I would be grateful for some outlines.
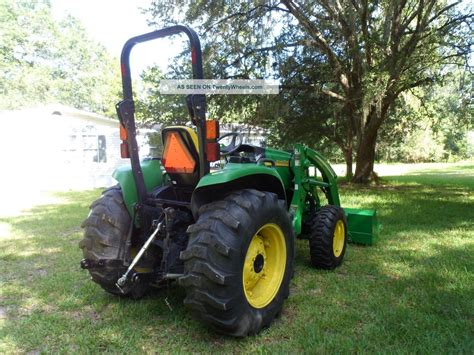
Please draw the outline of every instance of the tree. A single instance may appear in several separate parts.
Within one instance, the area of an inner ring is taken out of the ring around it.
[[[49,1],[43,0],[26,1],[0,0],[0,57],[0,109],[10,109],[50,102],[57,102],[92,111],[114,116],[114,105],[117,100],[120,87],[120,76],[117,61],[109,56],[105,48],[91,39],[79,21],[72,16],[68,16],[59,22],[53,19]]]
[[[447,73],[437,84],[415,88],[407,92],[403,93],[392,108],[386,123],[380,129],[377,147],[377,160],[388,162],[415,162],[448,161],[471,158],[468,139],[468,133],[474,126],[474,103],[472,94],[473,73],[466,68],[456,68],[451,66],[444,68]]]
[[[213,77],[243,77],[262,78],[276,75],[283,83],[283,91],[298,88],[306,93],[307,100],[298,100],[296,111],[307,112],[314,101],[310,97],[316,95],[321,102],[327,99],[331,114],[305,116],[303,121],[314,120],[315,133],[319,133],[334,142],[343,152],[348,168],[348,176],[352,171],[352,159],[355,154],[357,164],[353,182],[367,183],[373,176],[377,137],[381,128],[387,121],[388,115],[402,93],[419,86],[431,84],[444,74],[442,70],[444,64],[458,64],[469,55],[472,43],[470,28],[473,17],[471,13],[461,13],[460,3],[432,0],[402,0],[369,2],[365,0],[315,0],[310,1],[276,0],[241,2],[210,0],[190,3],[182,0],[177,2],[153,1],[149,11],[153,23],[161,26],[180,22],[189,23],[198,29],[205,40],[205,54]],[[181,7],[184,11],[176,12],[176,7]]]

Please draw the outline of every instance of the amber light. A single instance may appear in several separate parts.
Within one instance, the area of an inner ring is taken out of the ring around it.
[[[164,151],[162,160],[165,168],[168,173],[193,173],[196,166],[196,162],[186,146],[178,132],[168,132],[166,135]]]
[[[120,144],[120,146],[121,158],[125,159],[130,158],[128,143],[126,142],[124,142]]]
[[[207,120],[206,123],[206,139],[209,140],[214,140],[218,138],[219,134],[219,128],[218,121],[214,120]]]
[[[128,135],[126,130],[124,126],[121,123],[120,126],[120,138],[122,141],[126,141],[128,139]]]

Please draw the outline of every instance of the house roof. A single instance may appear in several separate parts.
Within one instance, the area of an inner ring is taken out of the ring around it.
[[[53,116],[64,116],[66,117],[80,119],[88,121],[92,123],[97,123],[113,127],[118,127],[118,120],[112,119],[98,114],[83,110],[78,109],[60,104],[49,104],[36,107],[10,111],[0,111],[0,118],[14,117],[17,116],[31,119],[36,117],[39,118],[43,118]]]
[[[100,121],[101,123],[110,124],[114,126],[118,125],[118,120],[113,119],[91,112],[77,109],[72,107],[59,104],[52,104],[50,105],[46,105],[39,108],[38,109],[43,111],[43,113],[48,113],[54,115],[60,115],[71,116],[84,119],[96,121]]]

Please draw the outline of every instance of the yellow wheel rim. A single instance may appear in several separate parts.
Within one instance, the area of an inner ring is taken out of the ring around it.
[[[243,268],[243,286],[245,295],[249,304],[255,308],[262,308],[268,305],[275,297],[279,290],[285,273],[286,265],[286,246],[284,234],[279,226],[272,223],[268,223],[261,227],[253,237],[247,251]]]
[[[344,224],[342,220],[338,220],[335,227],[333,239],[333,252],[335,257],[339,257],[341,254],[344,247],[345,237],[345,228]]]

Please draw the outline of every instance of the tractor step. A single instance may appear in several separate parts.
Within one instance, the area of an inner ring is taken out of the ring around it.
[[[373,245],[377,240],[381,226],[378,221],[376,211],[371,209],[366,209],[344,208],[348,223],[348,241],[354,243],[368,245]]]

